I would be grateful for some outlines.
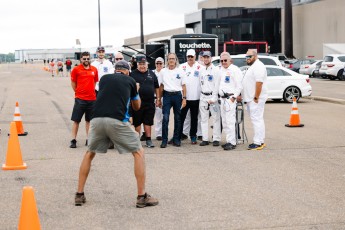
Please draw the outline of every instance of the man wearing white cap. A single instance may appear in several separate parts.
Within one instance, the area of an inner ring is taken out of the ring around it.
[[[200,83],[199,79],[200,75],[200,71],[205,67],[196,62],[196,53],[194,49],[189,49],[186,54],[187,58],[187,62],[181,65],[180,67],[185,74],[185,80],[187,95],[186,93],[187,100],[186,107],[181,110],[181,122],[183,125],[189,110],[190,110],[191,119],[190,125],[190,129],[189,133],[191,140],[192,145],[197,143],[198,114],[199,112],[200,88]],[[180,134],[182,137],[182,128]]]
[[[113,65],[110,61],[105,58],[105,48],[102,46],[98,46],[97,49],[96,53],[98,57],[98,58],[90,64],[95,67],[96,67],[98,71],[99,81],[101,80],[102,76],[104,76],[106,74],[112,74],[114,73],[114,69]],[[99,82],[97,82],[95,86],[96,94],[97,95],[99,88]]]
[[[223,130],[226,136],[226,144],[221,146],[226,150],[231,150],[236,148],[236,138],[235,134],[236,132],[235,128],[236,118],[236,107],[237,103],[236,98],[240,95],[242,88],[242,82],[243,76],[241,71],[238,67],[231,63],[231,55],[227,52],[223,52],[220,56],[220,60],[221,64],[219,82],[220,83],[216,85],[219,87],[217,91],[220,96],[221,104],[221,116],[222,120]]]
[[[201,117],[202,143],[201,141],[200,146],[204,146],[209,145],[208,124],[210,111],[213,119],[213,146],[218,146],[221,139],[220,109],[218,101],[218,94],[216,85],[218,81],[219,75],[219,68],[214,66],[211,61],[212,61],[212,55],[210,51],[203,51],[203,63],[205,64],[205,68],[201,71],[200,76],[201,91],[199,108]]]
[[[155,123],[155,129],[156,139],[160,141],[162,140],[162,121],[163,119],[162,108],[161,108],[157,106],[156,108],[155,115],[155,120],[154,125]],[[158,81],[159,86],[162,82],[162,77],[160,74],[161,71],[164,67],[164,60],[162,57],[158,57],[155,61],[155,65],[156,69],[152,71],[156,74]],[[157,95],[156,96],[157,98]]]

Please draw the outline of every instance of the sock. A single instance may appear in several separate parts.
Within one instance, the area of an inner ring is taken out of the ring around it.
[[[138,195],[138,198],[144,197],[145,199],[147,196],[146,192],[144,195]]]
[[[80,193],[77,192],[76,195],[84,195],[84,192]]]

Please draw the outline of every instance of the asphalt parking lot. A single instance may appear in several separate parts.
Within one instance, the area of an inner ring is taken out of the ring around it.
[[[169,146],[165,149],[159,149],[159,142],[155,141],[156,148],[152,149],[145,148],[147,168],[147,191],[160,200],[159,206],[140,209],[135,208],[136,186],[133,170],[133,159],[131,155],[119,155],[113,150],[103,155],[96,155],[85,191],[87,202],[83,207],[74,207],[74,195],[76,191],[80,162],[86,150],[84,123],[81,124],[78,136],[78,149],[69,149],[72,123],[70,119],[74,96],[68,78],[53,78],[38,65],[14,65],[0,65],[0,127],[2,131],[0,138],[0,162],[4,163],[6,156],[8,139],[9,125],[13,118],[15,104],[18,100],[25,130],[30,134],[19,138],[24,162],[28,164],[28,169],[20,171],[0,171],[0,229],[17,229],[21,203],[22,187],[28,185],[34,187],[39,216],[42,229],[252,229],[345,229],[345,132],[344,119],[345,105],[309,99],[301,99],[298,105],[301,122],[306,126],[302,128],[287,128],[292,104],[268,102],[265,109],[266,133],[266,149],[259,151],[249,151],[245,149],[252,139],[252,127],[246,115],[244,123],[249,143],[241,144],[233,151],[224,151],[219,147],[208,146],[204,147],[192,146],[187,139],[180,148]],[[313,95],[317,95],[316,86],[313,90]]]

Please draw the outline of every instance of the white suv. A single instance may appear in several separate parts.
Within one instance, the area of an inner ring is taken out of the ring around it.
[[[279,60],[278,57],[269,56],[265,55],[258,55],[259,60],[264,64],[267,65],[282,66],[282,64]],[[246,54],[241,54],[237,55],[231,55],[231,59],[233,60],[233,64],[239,67],[245,66],[247,65],[246,60]],[[220,58],[219,56],[217,57],[213,57],[212,59],[212,63],[216,66],[218,66],[220,63]]]
[[[325,78],[327,77],[332,80],[339,79],[342,75],[344,70],[345,64],[345,54],[330,54],[332,55],[327,55],[325,56],[322,64],[320,69],[319,70],[319,75],[323,76]]]

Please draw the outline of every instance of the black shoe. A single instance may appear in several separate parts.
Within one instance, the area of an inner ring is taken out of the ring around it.
[[[167,143],[163,142],[162,142],[160,146],[160,148],[166,148],[167,147]]]
[[[161,136],[157,136],[156,139],[156,140],[161,141],[162,139],[162,137]]]
[[[88,139],[86,139],[85,147],[86,146],[88,146]]]
[[[217,147],[218,146],[220,145],[219,141],[213,141],[213,146]]]
[[[77,146],[76,145],[77,141],[74,139],[72,140],[71,140],[70,144],[70,148],[76,148]]]
[[[203,146],[209,145],[209,142],[207,141],[203,141],[198,145]]]
[[[179,143],[173,142],[173,146],[178,147],[182,146],[181,145],[181,143]]]
[[[146,141],[146,136],[145,132],[143,132],[141,138],[140,136],[140,141]]]
[[[236,145],[232,145],[231,143],[227,143],[224,148],[224,150],[232,150],[236,148]]]
[[[81,194],[76,193],[75,198],[75,206],[81,206],[86,202],[86,198],[84,194],[83,193]]]
[[[202,141],[202,136],[198,136],[197,139],[200,141]]]
[[[181,135],[181,140],[185,140],[188,139],[188,136],[184,134]]]
[[[220,146],[222,147],[223,149],[225,147],[227,143],[224,144]]]

